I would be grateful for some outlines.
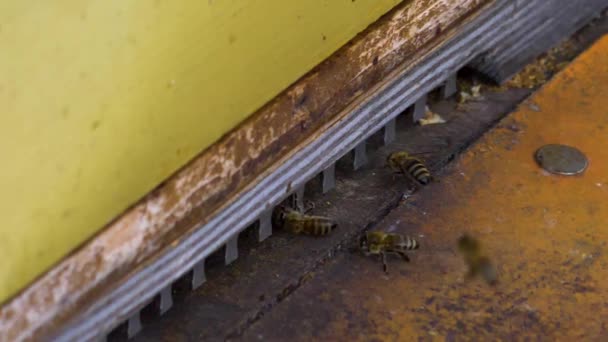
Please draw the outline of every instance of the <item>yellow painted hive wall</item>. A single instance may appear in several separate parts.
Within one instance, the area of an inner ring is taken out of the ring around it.
[[[202,150],[208,146],[394,6],[399,0],[318,0],[296,1],[274,0],[189,0],[185,1],[61,0],[52,1],[7,0],[0,2],[0,149],[1,164],[0,173],[0,303],[6,300],[80,244]]]

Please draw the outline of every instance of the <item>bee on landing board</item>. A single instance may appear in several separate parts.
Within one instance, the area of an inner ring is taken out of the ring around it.
[[[415,183],[422,185],[428,185],[433,179],[430,172],[425,165],[422,160],[404,151],[397,151],[399,152],[394,152],[388,155],[386,162],[387,166],[391,168],[394,172],[403,174],[415,181]]]
[[[337,227],[337,223],[329,217],[309,215],[287,207],[277,207],[273,214],[273,223],[294,234],[302,234],[316,236],[325,236],[329,234]]]
[[[378,255],[382,260],[384,273],[388,273],[388,268],[386,258],[386,254],[398,254],[404,261],[409,262],[410,260],[405,251],[414,250],[419,248],[419,243],[414,239],[404,235],[393,233],[388,233],[377,231],[367,231],[360,240],[360,248],[365,256]]]
[[[481,251],[481,245],[479,241],[465,233],[458,241],[458,249],[463,255],[465,261],[468,266],[469,270],[466,276],[467,279],[471,279],[479,275],[490,285],[496,285],[498,276],[496,269],[487,256],[483,255]]]

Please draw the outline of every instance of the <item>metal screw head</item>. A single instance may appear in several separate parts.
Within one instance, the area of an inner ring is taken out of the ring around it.
[[[584,172],[588,165],[588,159],[582,152],[575,148],[570,146],[557,144],[549,144],[538,149],[535,154],[535,158],[539,165],[547,171],[551,173],[563,175],[575,175]]]

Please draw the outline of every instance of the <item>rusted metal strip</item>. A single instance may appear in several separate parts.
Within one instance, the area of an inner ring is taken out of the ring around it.
[[[264,107],[239,127],[203,153],[182,170],[107,227],[96,237],[4,305],[0,311],[0,338],[10,340],[46,336],[59,330],[72,320],[110,312],[115,313],[102,325],[91,326],[77,320],[73,336],[90,337],[93,331],[107,328],[118,320],[127,318],[134,305],[104,300],[111,293],[127,298],[137,295],[148,296],[161,290],[172,278],[164,273],[163,286],[157,289],[157,280],[145,285],[154,288],[153,292],[130,292],[137,283],[127,277],[162,257],[175,257],[171,252],[191,248],[183,242],[197,232],[205,233],[205,242],[192,251],[208,253],[226,243],[227,234],[238,231],[241,227],[211,232],[199,228],[222,212],[273,170],[271,166],[301,145],[304,139],[313,139],[321,127],[349,112],[344,109],[362,94],[369,92],[402,65],[411,65],[432,42],[437,45],[449,37],[449,29],[474,13],[483,5],[492,1],[472,0],[451,1],[443,0],[417,0],[404,3]],[[195,262],[183,255],[172,261],[193,268]],[[420,86],[406,96],[423,91]],[[393,105],[393,117],[401,107]],[[250,222],[241,222],[249,224],[257,218],[247,216]]]

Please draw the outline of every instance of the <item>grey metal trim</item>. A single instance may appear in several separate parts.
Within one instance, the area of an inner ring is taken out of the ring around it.
[[[457,90],[457,74],[455,73],[453,74],[447,78],[445,83],[442,87],[442,97],[445,99],[449,98],[455,94],[456,94]]]
[[[225,245],[225,264],[228,265],[235,261],[238,257],[238,231],[237,233],[232,235],[227,241]]]
[[[203,259],[198,261],[193,267],[192,272],[192,276],[191,285],[193,290],[196,289],[206,282],[205,263],[205,259],[203,258]]]
[[[427,98],[427,94],[425,93],[424,95],[420,96],[414,105],[413,116],[413,118],[414,122],[418,122],[420,119],[424,118],[426,114]]]
[[[262,241],[272,235],[272,210],[268,210],[261,214],[261,215],[259,219],[258,225],[258,241]]]
[[[354,155],[353,162],[353,166],[354,170],[358,170],[359,169],[367,163],[368,161],[366,150],[366,141],[364,138],[363,141],[356,145],[353,151]]]
[[[305,185],[301,185],[303,186],[298,186],[295,191],[290,197],[291,197],[291,204],[290,202],[291,207],[301,212],[305,210],[304,198],[305,190]]]
[[[173,305],[172,289],[172,285],[169,285],[162,290],[159,295],[158,310],[161,315],[167,312]]]
[[[127,334],[128,338],[131,338],[138,334],[142,329],[141,319],[140,314],[140,310],[138,310],[130,316],[127,323]]]
[[[514,2],[514,6],[520,7],[504,26],[505,30],[497,35],[488,53],[472,61],[471,66],[500,83],[505,81],[511,77],[534,58],[557,44],[564,38],[569,36],[603,10],[608,8],[608,0],[580,0],[574,1],[552,0],[519,0]]]
[[[390,119],[384,127],[384,132],[383,139],[384,145],[387,145],[391,143],[395,140],[396,136],[396,119]]]
[[[335,187],[335,163],[331,163],[326,169],[322,171],[321,175],[322,191],[324,193],[326,193],[331,190]]]

